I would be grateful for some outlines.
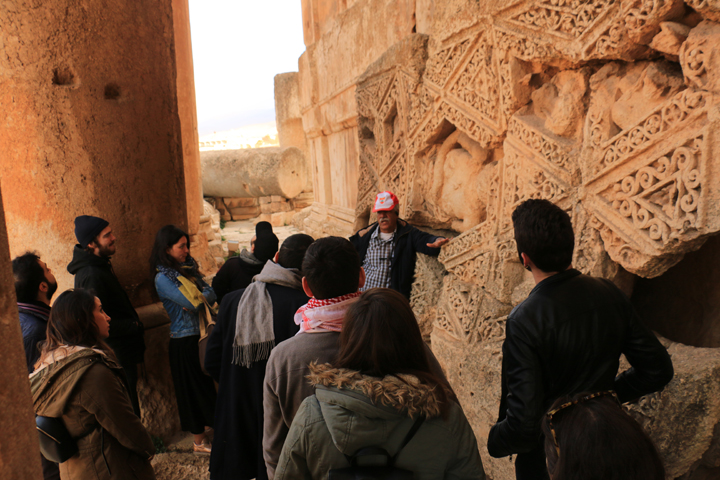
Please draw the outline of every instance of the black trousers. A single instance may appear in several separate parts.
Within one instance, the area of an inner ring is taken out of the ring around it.
[[[128,392],[133,409],[136,415],[140,418],[140,409],[137,390],[138,372],[138,365],[134,363],[120,363],[127,378]]]
[[[516,479],[519,480],[549,480],[549,477],[544,450],[542,446],[529,452],[518,454],[515,461]]]
[[[43,472],[43,480],[60,480],[59,467],[57,463],[52,462],[48,460],[41,454],[41,461]]]

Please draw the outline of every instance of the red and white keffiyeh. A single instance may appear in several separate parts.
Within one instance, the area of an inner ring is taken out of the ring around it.
[[[312,297],[307,304],[299,308],[294,317],[294,322],[301,327],[297,335],[306,332],[328,331],[341,332],[343,320],[346,311],[352,303],[356,301],[362,292],[356,292],[354,293],[328,299],[318,300]]]

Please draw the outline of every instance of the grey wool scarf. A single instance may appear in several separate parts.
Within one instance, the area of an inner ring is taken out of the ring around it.
[[[233,363],[240,366],[249,367],[256,362],[267,359],[275,345],[273,322],[273,305],[269,294],[266,288],[267,283],[298,289],[302,289],[301,276],[297,269],[287,269],[269,260],[260,273],[253,278],[253,282],[245,290],[238,305],[236,321],[236,331],[233,343]]]

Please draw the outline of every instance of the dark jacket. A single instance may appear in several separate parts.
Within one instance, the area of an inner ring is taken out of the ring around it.
[[[34,365],[40,356],[40,351],[37,344],[46,340],[47,323],[50,312],[50,307],[42,302],[37,301],[30,304],[18,303],[19,317],[25,351],[28,373],[31,373],[34,369]]]
[[[122,365],[143,363],[145,347],[143,334],[144,328],[126,292],[115,275],[109,258],[97,256],[84,250],[80,245],[75,245],[73,253],[73,258],[67,268],[70,274],[75,275],[74,288],[92,289],[102,303],[104,310],[111,319],[109,337],[106,341],[112,348]]]
[[[391,267],[391,275],[390,288],[398,291],[409,299],[414,276],[417,252],[437,257],[442,249],[428,247],[427,244],[435,242],[439,237],[430,234],[422,231],[402,220],[398,219],[393,256]],[[349,238],[355,247],[360,257],[361,264],[364,263],[371,236],[378,227],[378,222],[360,230]]]
[[[541,418],[557,398],[582,392],[615,390],[623,403],[662,389],[673,377],[673,365],[666,350],[651,331],[641,323],[627,297],[610,281],[583,275],[577,270],[571,269],[549,277],[537,284],[526,300],[517,306],[508,317],[506,325],[506,338],[503,345],[502,392],[499,420],[489,432],[488,451],[493,458],[527,452],[539,447],[541,442]],[[617,376],[620,354],[625,355],[632,367]]]
[[[413,471],[415,480],[453,479],[458,480],[485,480],[485,475],[475,435],[460,406],[450,401],[446,418],[440,416],[440,400],[436,394],[437,388],[421,382],[409,375],[400,378],[390,375],[381,378],[366,376],[354,370],[335,368],[328,364],[312,366],[308,379],[315,387],[315,394],[304,400],[294,419],[280,457],[275,480],[292,480],[305,478],[322,479],[328,478],[328,470],[348,467],[347,455],[352,455],[361,448],[372,446],[381,447],[393,456],[398,451],[402,441],[419,415],[427,417],[410,441],[398,454],[396,467]]]
[[[238,304],[246,289],[230,292],[220,308],[215,327],[207,343],[205,366],[207,371],[219,384],[215,418],[215,431],[210,466],[211,480],[234,479],[267,479],[267,473],[262,453],[263,415],[263,385],[267,361],[260,361],[247,368],[233,364],[233,342],[235,335]],[[267,291],[273,304],[273,327],[276,344],[294,336],[300,328],[292,320],[298,308],[307,303],[309,299],[302,291],[283,286],[267,284]]]
[[[122,370],[114,361],[90,348],[74,347],[71,354],[46,366],[42,366],[30,378],[30,383],[35,414],[61,418],[72,438],[76,439],[80,451],[60,466],[61,478],[79,480],[155,480],[155,475],[148,459],[155,453],[153,442],[139,419],[134,413],[129,400]]]
[[[265,263],[250,263],[239,256],[229,258],[216,274],[212,282],[212,287],[216,294],[218,304],[221,304],[223,297],[229,293],[237,290],[246,288],[252,281],[253,277],[261,272],[264,267]]]

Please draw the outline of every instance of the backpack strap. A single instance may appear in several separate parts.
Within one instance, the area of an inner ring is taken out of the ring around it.
[[[410,441],[416,433],[426,418],[423,416],[419,416],[415,421],[411,428],[406,435],[395,455],[391,457],[384,448],[376,447],[365,447],[360,449],[353,455],[343,454],[352,468],[357,467],[357,458],[364,456],[385,456],[387,460],[386,466],[393,467],[397,457],[402,450]]]
[[[407,445],[417,432],[422,424],[425,420],[425,416],[419,416],[416,420],[411,428],[408,432],[395,455],[390,459],[389,464],[393,466],[398,456],[404,447]]]

